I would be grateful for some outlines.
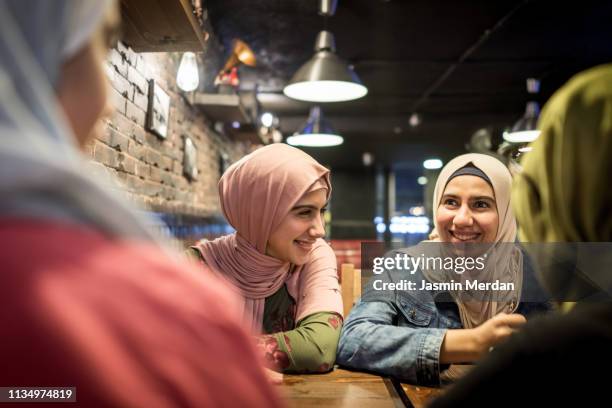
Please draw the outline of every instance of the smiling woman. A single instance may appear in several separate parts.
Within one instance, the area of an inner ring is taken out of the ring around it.
[[[212,241],[201,240],[188,252],[201,262],[206,272],[216,274],[226,279],[234,290],[242,296],[244,322],[257,337],[258,344],[271,369],[286,372],[325,372],[333,367],[342,319],[342,301],[339,289],[335,256],[329,245],[322,239],[325,234],[323,216],[331,191],[329,171],[301,150],[282,144],[272,144],[247,155],[228,169],[219,182],[219,191],[224,215],[237,232]]]
[[[422,262],[408,273],[397,266],[387,267],[366,290],[361,300],[353,309],[344,326],[339,346],[338,362],[348,367],[373,371],[403,379],[416,384],[437,386],[461,377],[468,368],[492,347],[506,339],[514,330],[525,322],[524,315],[548,309],[547,303],[531,304],[521,301],[523,282],[533,283],[533,274],[525,268],[522,253],[512,244],[516,238],[516,222],[510,207],[511,175],[507,168],[495,158],[481,154],[466,154],[453,159],[442,170],[437,180],[433,199],[435,228],[427,242],[389,254],[385,258],[408,257],[417,260],[426,252],[428,259],[455,259],[453,268],[435,268],[436,262]],[[467,268],[463,257],[466,249],[479,251],[486,247],[484,267]],[[412,289],[384,289],[384,282],[412,284]]]

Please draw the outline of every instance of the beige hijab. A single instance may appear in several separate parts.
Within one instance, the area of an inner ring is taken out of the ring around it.
[[[456,171],[470,164],[478,168],[488,177],[492,184],[499,218],[498,227],[493,246],[490,250],[485,270],[478,272],[477,278],[488,283],[498,279],[502,282],[515,282],[515,291],[503,294],[498,293],[490,295],[490,300],[464,301],[468,294],[464,291],[462,296],[458,293],[451,292],[458,305],[463,326],[467,328],[475,328],[500,312],[511,313],[516,309],[520,295],[520,289],[522,285],[522,253],[513,245],[501,244],[515,242],[517,231],[516,221],[510,205],[510,197],[512,178],[509,171],[504,164],[492,156],[471,153],[459,156],[449,162],[442,170],[438,177],[434,191],[433,206],[433,215],[435,228],[432,234],[432,241],[440,242],[437,231],[439,227],[436,222],[437,210],[449,179]],[[458,275],[451,271],[443,274],[438,271],[423,270],[425,277],[432,282],[445,282],[469,277],[469,274]]]
[[[476,278],[480,281],[491,282],[498,279],[502,282],[513,282],[516,290],[503,293],[499,292],[482,295],[482,293],[471,294],[466,289],[460,293],[453,291],[449,291],[458,306],[463,327],[467,329],[477,327],[500,312],[511,313],[515,311],[519,302],[523,278],[523,261],[521,251],[513,245],[502,243],[512,243],[516,241],[517,226],[510,204],[512,177],[506,166],[494,157],[482,154],[466,154],[454,158],[441,170],[436,183],[433,200],[433,215],[435,227],[430,236],[431,242],[440,242],[436,220],[437,210],[449,179],[456,171],[468,165],[476,166],[488,177],[492,185],[499,218],[498,228],[493,245],[487,252],[488,256],[485,269],[471,275],[467,272],[459,275],[451,271],[438,271],[423,269],[424,277],[431,282],[448,282],[452,280],[458,282]],[[465,374],[471,365],[450,365],[452,366],[440,375],[443,381],[454,381]],[[437,246],[438,256],[447,256],[445,249]]]
[[[335,255],[327,243],[321,239],[316,243],[306,264],[298,267],[269,256],[265,252],[269,237],[304,194],[319,189],[325,189],[329,199],[331,188],[328,170],[302,151],[284,144],[273,144],[261,148],[239,160],[226,171],[219,183],[219,191],[222,209],[227,220],[237,232],[211,241],[201,241],[193,247],[199,251],[208,267],[230,282],[231,286],[243,297],[244,319],[255,333],[259,333],[262,327],[265,298],[275,293],[285,283],[290,294],[296,301],[297,310],[296,321],[313,313],[323,311],[342,313],[342,302],[339,292]]]

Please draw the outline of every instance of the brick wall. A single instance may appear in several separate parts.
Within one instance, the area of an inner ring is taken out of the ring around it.
[[[165,214],[180,214],[199,217],[214,217],[220,215],[217,188],[217,183],[220,176],[219,155],[221,151],[225,152],[232,162],[249,152],[252,147],[242,142],[237,142],[215,132],[212,123],[188,102],[176,85],[175,79],[181,53],[136,53],[124,44],[120,42],[109,54],[105,69],[111,85],[109,98],[116,111],[108,122],[103,136],[89,144],[88,149],[100,171],[109,171],[122,182],[131,199],[152,211]],[[148,102],[148,82],[151,78],[168,93],[171,99],[167,139],[162,139],[144,129]],[[183,174],[183,135],[190,136],[198,150],[198,178],[190,182]]]

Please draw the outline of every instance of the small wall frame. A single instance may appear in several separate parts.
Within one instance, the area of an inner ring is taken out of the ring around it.
[[[197,149],[191,138],[187,136],[184,136],[184,150],[183,171],[184,175],[191,181],[196,180],[198,175],[197,162]]]
[[[168,133],[169,116],[170,106],[170,97],[160,86],[156,84],[154,80],[149,80],[149,101],[148,105],[146,126],[148,130],[154,133],[161,138],[166,138]]]

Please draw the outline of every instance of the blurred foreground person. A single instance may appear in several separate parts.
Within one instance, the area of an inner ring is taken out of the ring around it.
[[[591,406],[610,404],[607,369],[612,362],[612,253],[609,249],[612,238],[612,191],[609,186],[612,170],[612,65],[604,65],[578,74],[553,95],[543,110],[539,124],[542,134],[533,144],[533,150],[525,158],[523,170],[514,186],[513,201],[522,236],[535,249],[542,248],[547,251],[536,265],[542,283],[559,303],[562,313],[532,320],[508,342],[494,351],[466,377],[433,403],[434,407],[465,406]]]
[[[179,262],[150,235],[130,209],[88,177],[88,169],[78,148],[99,131],[106,107],[106,83],[102,67],[108,36],[118,25],[116,3],[109,1],[83,0],[45,1],[0,0],[0,205],[0,339],[0,386],[35,386],[76,387],[77,402],[83,406],[131,406],[154,407],[198,406],[278,406],[277,400],[266,379],[250,341],[240,325],[237,299],[221,282]]]

